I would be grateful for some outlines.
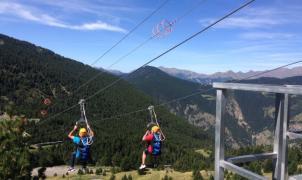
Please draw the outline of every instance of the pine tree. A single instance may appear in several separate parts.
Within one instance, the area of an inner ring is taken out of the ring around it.
[[[203,178],[201,174],[199,169],[194,169],[192,173],[193,179],[194,180],[203,180]]]
[[[122,177],[122,179],[120,180],[128,180],[128,178],[126,174]]]
[[[22,134],[24,130],[24,122],[20,118],[14,119],[16,120],[10,119],[11,120],[5,119],[0,119],[0,141],[1,139],[0,148],[0,179],[26,179],[30,178],[32,167],[30,163],[31,156],[29,151],[25,144],[26,144],[27,140]]]
[[[266,172],[271,172],[273,167],[272,160],[265,160],[263,166],[263,167],[264,172],[268,173]]]
[[[115,180],[116,178],[114,174],[113,173],[110,177],[110,180]]]
[[[211,174],[209,178],[209,180],[214,180],[214,176]]]
[[[124,157],[121,162],[121,166],[120,164],[122,170],[125,171],[127,171],[131,169],[131,162],[129,158],[128,157]]]

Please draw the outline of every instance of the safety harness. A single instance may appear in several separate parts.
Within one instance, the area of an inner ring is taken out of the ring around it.
[[[88,137],[85,137],[88,139],[85,141],[81,140],[83,145],[88,146],[86,145],[91,145],[93,142],[93,138],[94,137],[90,136],[91,132],[90,125],[89,127],[88,121],[86,116],[85,107],[85,101],[84,99],[80,99],[79,103],[80,107],[81,116],[79,120],[76,123],[76,125],[80,125],[81,126],[86,125]]]
[[[150,115],[150,121],[147,125],[147,127],[148,129],[153,126],[155,125],[159,127],[159,131],[160,131],[162,137],[161,141],[164,141],[166,138],[163,132],[162,133],[162,128],[160,127],[158,122],[156,112],[155,114],[154,106],[150,105],[152,106],[149,106],[148,108]]]

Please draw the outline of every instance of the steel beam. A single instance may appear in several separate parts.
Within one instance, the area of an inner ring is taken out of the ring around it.
[[[244,177],[252,180],[267,180],[269,179],[265,177],[252,172],[241,167],[235,165],[229,162],[225,161],[221,160],[223,161],[220,161],[221,166],[226,169],[231,171]]]
[[[281,165],[280,180],[287,180],[288,178],[288,155],[287,157],[288,149],[288,140],[287,136],[289,120],[289,94],[285,94],[284,96],[284,100],[283,119],[283,123],[282,127],[283,129],[281,133],[282,137],[281,141],[282,141],[281,151],[278,155],[280,159]]]
[[[216,116],[215,135],[215,180],[223,180],[224,178],[224,170],[220,165],[220,161],[223,160],[224,160],[224,141],[225,143],[224,134],[225,129],[224,125],[224,121],[223,117],[225,112],[226,100],[226,90],[219,90],[218,88],[217,92],[216,105]]]
[[[243,163],[258,160],[269,159],[273,159],[274,164],[273,175],[273,180],[284,180],[288,179],[288,169],[287,165],[288,147],[288,137],[293,138],[298,138],[302,139],[302,134],[298,134],[297,132],[288,132],[289,116],[289,94],[302,95],[302,86],[296,86],[286,85],[284,86],[276,85],[243,84],[239,83],[214,83],[212,87],[217,88],[216,109],[215,141],[215,180],[223,180],[224,176],[224,169],[227,169],[239,174],[250,179],[267,179],[263,177],[231,163]],[[224,141],[225,143],[224,134],[224,117],[223,119],[226,103],[226,94],[227,90],[235,90],[252,91],[274,93],[276,94],[275,107],[275,116],[274,149],[272,153],[267,153],[232,157],[225,161],[224,152]]]
[[[278,156],[277,155],[276,153],[264,153],[260,154],[246,155],[245,155],[233,157],[227,159],[228,162],[236,164],[239,163],[251,162],[252,161],[268,159],[274,159]]]
[[[287,137],[288,135],[289,139],[302,139],[302,134],[301,133],[287,132]]]
[[[224,89],[239,90],[250,91],[265,92],[272,93],[287,94],[291,94],[302,95],[302,86],[291,86],[271,85],[267,85],[251,84],[233,83],[213,83],[213,87],[219,89]]]
[[[273,180],[280,180],[281,176],[281,166],[282,162],[281,155],[283,143],[282,138],[283,140],[283,132],[284,110],[283,112],[284,106],[284,94],[276,94],[275,105],[275,130],[274,135],[275,133],[274,142],[274,153],[278,154],[277,155],[277,158],[274,160],[273,165],[274,165],[272,177]]]

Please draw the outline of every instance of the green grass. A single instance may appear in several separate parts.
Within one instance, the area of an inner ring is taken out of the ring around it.
[[[210,101],[213,101],[217,99],[215,98],[217,97],[206,94],[202,94],[201,96],[206,99]]]
[[[201,149],[197,149],[199,150],[194,151],[201,154],[205,157],[207,158],[210,157],[211,152],[212,154],[211,150]]]
[[[116,180],[120,180],[124,175],[128,175],[127,176],[131,175],[134,180],[149,180],[153,179],[160,180],[166,175],[173,178],[173,180],[183,180],[192,179],[192,172],[181,172],[175,171],[172,169],[168,170],[164,170],[148,169],[150,170],[146,171],[146,175],[138,175],[137,171],[136,170],[124,172],[122,172],[115,174]],[[109,180],[112,174],[108,171],[106,176],[92,174],[82,175],[81,176],[76,174],[72,175],[65,176],[65,179],[77,180],[100,179],[105,180]],[[201,171],[202,176],[206,179],[208,179],[210,175],[214,173],[212,172]],[[56,180],[62,179],[62,175],[58,175],[58,176],[47,177],[47,179]]]

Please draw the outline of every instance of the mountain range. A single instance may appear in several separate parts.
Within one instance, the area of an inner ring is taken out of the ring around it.
[[[214,82],[224,82],[232,80],[238,80],[247,78],[253,76],[253,77],[249,79],[255,79],[263,77],[270,77],[283,79],[284,78],[296,76],[302,76],[302,66],[299,66],[291,68],[281,68],[275,71],[274,71],[267,73],[263,73],[266,71],[255,71],[251,70],[247,72],[235,72],[230,70],[225,72],[218,72],[211,74],[209,74],[199,73],[188,70],[173,68],[163,67],[161,66],[157,68],[165,72],[170,75],[181,79],[203,84],[211,84]],[[110,73],[119,76],[123,76],[127,74],[122,72],[118,70],[104,70],[103,68],[99,68],[100,70],[109,72]],[[258,74],[262,74],[258,76],[254,76]]]
[[[236,72],[231,71],[222,72],[218,72],[211,74],[206,74],[198,73],[186,70],[179,69],[173,68],[159,67],[161,70],[173,76],[183,79],[195,82],[202,83],[208,83],[225,81],[230,80],[234,80],[243,79],[261,73],[266,72],[264,71],[256,71],[240,72],[242,71]],[[260,75],[252,78],[256,79],[254,78],[268,77],[281,78],[285,78],[295,76],[302,76],[302,66],[297,66],[299,67],[287,68],[282,68],[275,71]]]
[[[159,104],[163,104],[173,113],[184,118],[193,125],[199,127],[208,132],[210,136],[214,136],[215,114],[216,98],[215,89],[210,85],[205,85],[198,83],[185,80],[172,76],[158,68],[148,66],[131,75],[127,80],[135,86],[152,97]],[[247,145],[258,144],[256,145],[270,144],[273,136],[274,101],[274,97],[269,94],[236,91],[230,94],[227,109],[227,126],[226,130],[227,136],[227,144],[231,147],[235,148],[244,147]],[[270,84],[281,84],[302,85],[302,76],[295,76],[283,79],[263,77],[263,78],[242,81],[240,82],[247,83]],[[292,119],[291,124],[291,128],[299,129],[302,128],[302,110],[299,108],[302,101],[301,97],[296,97],[292,100],[291,113]],[[172,101],[175,99],[181,99],[177,101]],[[184,100],[180,97],[186,97]]]

